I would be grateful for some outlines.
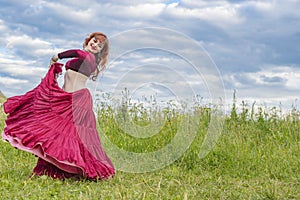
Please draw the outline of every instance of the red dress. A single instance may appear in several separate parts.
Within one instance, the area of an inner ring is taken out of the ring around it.
[[[38,175],[47,175],[56,178],[82,177],[90,179],[104,179],[113,176],[115,172],[113,164],[103,149],[100,140],[96,127],[96,121],[92,107],[92,98],[88,89],[82,89],[71,93],[63,91],[58,85],[56,79],[57,73],[61,72],[62,63],[55,63],[51,67],[46,75],[37,87],[23,95],[8,98],[4,105],[4,111],[9,114],[6,120],[6,126],[2,134],[2,138],[8,141],[13,146],[17,148],[34,154],[39,157],[38,162],[32,173]]]

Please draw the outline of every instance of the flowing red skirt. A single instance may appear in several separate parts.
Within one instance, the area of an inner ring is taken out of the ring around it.
[[[96,127],[96,121],[92,107],[92,98],[88,89],[82,89],[72,93],[64,92],[58,85],[56,79],[57,74],[61,71],[62,64],[55,62],[51,67],[46,75],[37,87],[23,95],[8,98],[4,105],[4,111],[9,114],[6,120],[6,126],[2,134],[2,138],[8,141],[13,146],[17,148],[34,154],[39,157],[38,162],[32,173],[38,175],[47,175],[56,178],[82,177],[90,179],[104,179],[113,176],[115,172],[113,164],[103,149],[100,140]]]

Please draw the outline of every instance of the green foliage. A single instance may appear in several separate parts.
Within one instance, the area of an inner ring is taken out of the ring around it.
[[[6,100],[7,99],[0,90],[0,133],[2,133],[3,129],[5,125],[5,124],[4,120],[6,119],[6,115],[3,110],[3,104]]]
[[[1,104],[6,101],[7,98],[6,98],[4,94],[0,91],[0,104]]]
[[[226,117],[223,132],[213,150],[203,160],[198,157],[200,147],[207,132],[210,119],[211,108],[199,105],[193,107],[192,112],[181,112],[171,102],[161,110],[154,106],[150,109],[141,104],[131,103],[129,99],[125,99],[121,105],[116,107],[100,102],[98,109],[98,122],[100,133],[106,135],[114,144],[127,151],[138,152],[150,152],[161,148],[170,142],[175,135],[183,116],[198,114],[200,123],[196,137],[190,147],[177,161],[161,170],[149,173],[132,174],[119,171],[113,179],[94,182],[83,180],[53,180],[47,176],[29,178],[37,159],[28,153],[13,148],[7,143],[1,140],[0,157],[0,191],[3,199],[300,199],[300,113],[294,108],[290,113],[282,114],[281,109],[274,108],[258,107],[256,111],[254,104],[250,107],[243,102],[239,110],[235,100],[230,115]],[[156,120],[162,127],[158,132],[150,137],[137,138],[127,134],[124,127],[131,123],[142,127],[150,124]],[[3,131],[5,114],[1,110],[0,130]]]

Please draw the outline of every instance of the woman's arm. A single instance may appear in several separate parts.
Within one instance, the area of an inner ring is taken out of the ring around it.
[[[87,52],[84,51],[79,49],[70,49],[72,50],[68,50],[57,54],[57,58],[59,59],[68,58],[72,58],[76,57],[82,59],[83,59],[87,56]]]
[[[72,58],[76,57],[83,60],[86,58],[87,54],[88,53],[84,51],[79,49],[73,49],[65,51],[64,51],[57,54],[53,55],[50,61],[50,66],[54,63],[58,61],[59,59],[68,58]]]

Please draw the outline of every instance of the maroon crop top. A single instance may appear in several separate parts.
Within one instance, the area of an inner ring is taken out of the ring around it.
[[[65,64],[66,71],[68,69],[69,69],[73,70],[82,74],[89,77],[96,69],[97,68],[96,59],[94,55],[92,53],[78,49],[71,49],[73,50],[69,50],[59,53],[58,55],[59,59],[68,58],[74,58],[70,60]]]

